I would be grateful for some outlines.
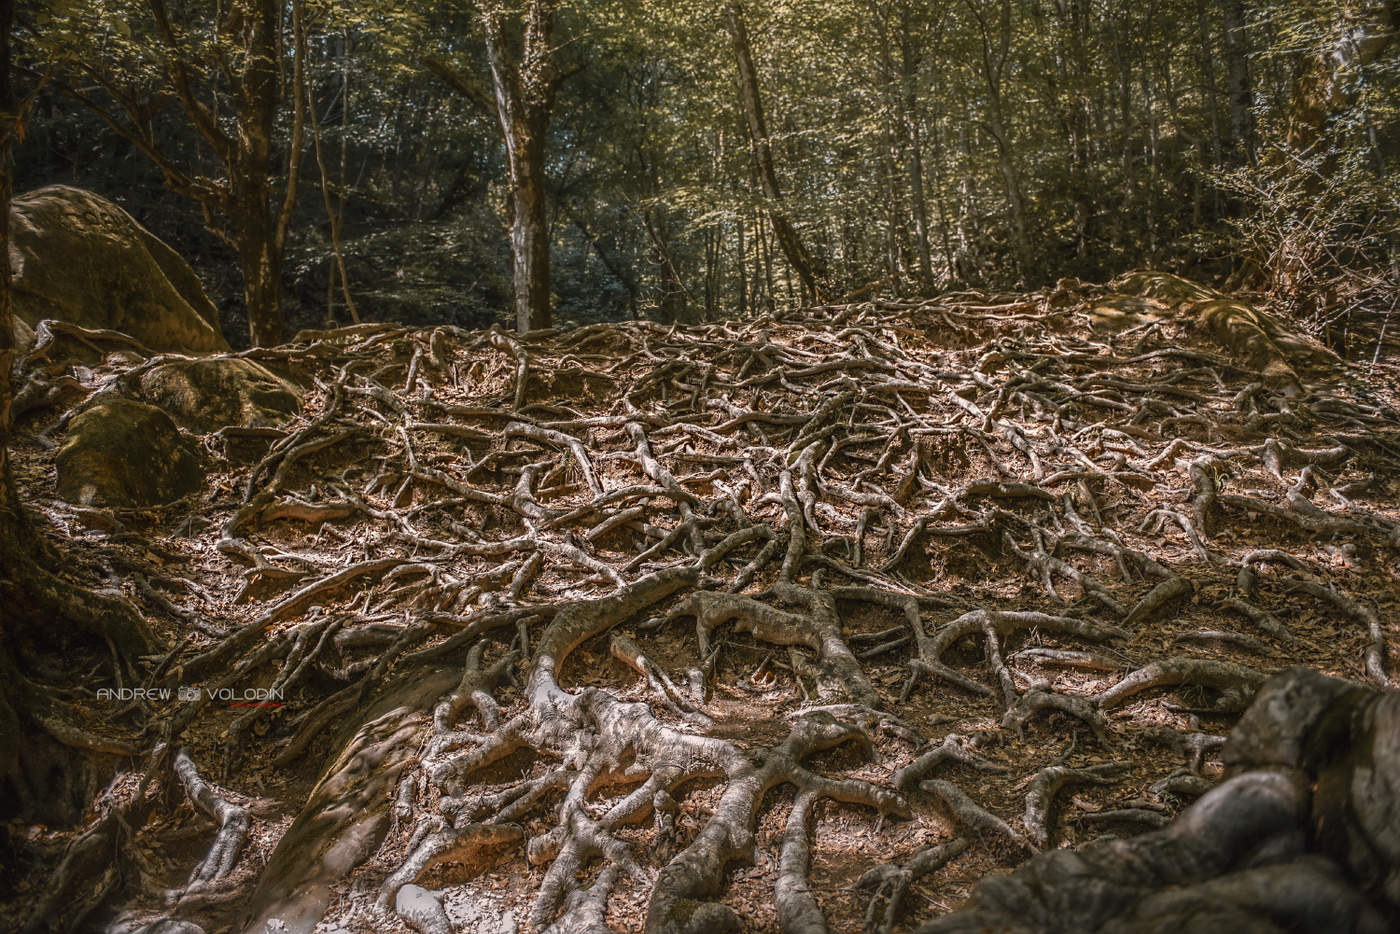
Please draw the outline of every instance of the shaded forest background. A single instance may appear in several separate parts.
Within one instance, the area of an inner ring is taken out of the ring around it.
[[[800,0],[747,3],[521,0],[519,5],[421,2],[54,0],[22,6],[14,34],[28,116],[15,167],[16,191],[56,182],[91,188],[116,200],[197,266],[221,310],[229,339],[248,341],[244,306],[286,315],[288,329],[354,318],[475,325],[511,318],[513,181],[499,104],[501,87],[517,94],[517,145],[541,146],[539,187],[552,275],[547,285],[556,320],[713,320],[808,298],[1041,285],[1066,276],[1099,281],[1132,267],[1159,266],[1233,287],[1257,288],[1341,350],[1370,355],[1377,325],[1353,335],[1356,320],[1384,318],[1393,306],[1400,238],[1400,43],[1392,43],[1394,4],[1372,0],[1156,0],[1138,5],[1071,0]],[[774,170],[766,170],[737,82],[735,21],[745,26]],[[809,251],[815,278],[806,283],[774,234],[781,216]]]

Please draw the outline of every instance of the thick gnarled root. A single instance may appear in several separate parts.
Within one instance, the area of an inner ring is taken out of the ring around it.
[[[232,870],[247,839],[251,822],[248,810],[219,794],[216,788],[201,778],[187,750],[181,749],[174,758],[174,768],[192,804],[216,821],[217,829],[215,839],[205,857],[194,869],[189,880],[189,889],[194,890],[219,881]]]
[[[1268,682],[1232,734],[1223,755],[1233,776],[1208,792],[1166,828],[1129,839],[1100,841],[1039,856],[1011,875],[982,881],[965,908],[920,927],[920,934],[959,934],[992,929],[1009,932],[1080,931],[1088,932],[1245,930],[1265,932],[1314,931],[1382,934],[1400,911],[1400,834],[1392,817],[1400,783],[1400,694],[1381,694],[1301,669],[1292,669]],[[1075,773],[1045,770],[1037,780],[1047,793]],[[1078,774],[1097,782],[1103,771]]]

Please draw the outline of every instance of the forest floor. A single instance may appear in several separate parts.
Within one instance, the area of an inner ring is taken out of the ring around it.
[[[139,751],[109,756],[85,826],[136,812],[136,790],[155,801],[96,872],[70,856],[81,828],[23,827],[27,864],[0,916],[124,931],[170,917],[208,930],[385,931],[785,930],[908,930],[957,906],[981,877],[1018,866],[1037,850],[1159,827],[1219,778],[1218,745],[1263,677],[1292,665],[1383,685],[1400,652],[1400,423],[1394,362],[1358,368],[1280,340],[1263,356],[1202,323],[1203,294],[1166,277],[1115,288],[1086,286],[1006,297],[972,293],[811,309],[685,328],[635,322],[529,335],[365,325],[245,353],[307,388],[304,411],[281,428],[214,432],[199,439],[213,468],[203,493],[153,511],[77,508],[56,498],[53,448],[63,409],[36,411],[21,424],[15,461],[28,502],[68,556],[74,581],[121,586],[170,650],[139,665],[127,684],[201,688],[200,699],[100,704],[88,684],[112,682],[106,658],[53,659],[47,679],[69,685],[70,744]],[[78,378],[89,390],[143,362],[92,346]],[[33,374],[56,377],[52,350]]]

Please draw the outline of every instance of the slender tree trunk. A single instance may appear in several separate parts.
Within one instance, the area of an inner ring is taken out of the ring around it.
[[[332,253],[328,273],[326,319],[328,323],[334,321],[334,301],[338,282],[346,309],[354,323],[360,323],[358,311],[350,292],[341,241],[341,228],[345,212],[347,181],[347,141],[349,80],[348,57],[349,40],[348,30],[342,41],[342,85],[341,89],[342,127],[338,177],[339,181],[338,200],[333,205],[323,148],[321,127],[310,87],[306,89],[308,110],[311,118],[313,147],[317,163],[323,203],[330,229]]]
[[[352,321],[357,324],[361,322],[357,310],[351,296],[342,252],[341,241],[349,187],[348,178],[348,152],[350,116],[350,32],[348,26],[343,32],[343,40],[341,60],[341,134],[339,152],[337,201],[331,220],[332,241],[342,294]],[[322,175],[324,184],[324,169]]]
[[[748,281],[746,264],[747,256],[745,238],[746,222],[741,213],[736,220],[737,248],[737,276],[736,289],[737,317],[741,319],[747,316],[748,309]]]
[[[610,239],[594,233],[589,227],[584,218],[576,213],[566,204],[564,209],[571,222],[590,245],[601,262],[626,290],[628,297],[627,301],[628,317],[634,320],[638,319],[639,286],[631,269],[617,256]]]
[[[949,211],[943,175],[944,152],[939,130],[941,114],[935,114],[932,124],[934,158],[932,160],[932,170],[941,244],[945,265],[945,274],[951,278],[954,268],[954,254],[951,242]]]
[[[1221,8],[1224,18],[1224,50],[1226,61],[1228,98],[1231,127],[1231,154],[1238,160],[1253,164],[1256,156],[1252,85],[1248,60],[1249,48],[1243,0],[1222,0]]]
[[[719,243],[719,231],[715,226],[705,228],[704,243],[705,269],[704,274],[704,321],[712,321],[717,319],[717,303]]]
[[[975,242],[969,229],[974,219],[974,194],[975,184],[972,176],[973,158],[972,146],[966,119],[959,124],[959,141],[962,158],[962,168],[959,184],[959,206],[957,226],[957,248],[954,275],[966,283],[981,277],[977,262],[974,256]]]
[[[1089,39],[1089,10],[1086,0],[1071,0],[1065,12],[1070,21],[1062,24],[1067,38],[1067,53],[1057,55],[1058,71],[1062,85],[1062,114],[1070,160],[1070,184],[1074,205],[1074,225],[1076,254],[1082,260],[1088,258],[1090,231],[1094,216],[1094,200],[1090,185],[1090,153],[1089,130],[1091,120],[1089,90],[1092,77],[1088,53]]]
[[[249,52],[235,96],[237,131],[229,167],[231,221],[244,279],[244,295],[251,340],[256,347],[280,343],[284,334],[280,302],[281,252],[277,243],[276,221],[272,210],[269,171],[275,122],[280,96],[280,80],[277,58],[277,28],[282,10],[276,0],[248,0],[239,20],[243,27],[242,42]]]
[[[920,59],[911,39],[908,10],[904,9],[902,17],[900,43],[900,71],[899,118],[904,130],[909,151],[907,166],[909,179],[911,208],[914,224],[915,243],[922,285],[930,289],[934,281],[928,230],[927,202],[924,191],[924,163],[922,142],[917,114],[917,82]]]
[[[736,1],[726,4],[726,17],[737,64],[740,93],[768,215],[774,235],[788,262],[801,280],[805,297],[808,301],[819,301],[825,291],[824,272],[806,248],[782,208],[782,196],[776,173],[769,136],[763,113],[759,85],[746,32],[742,10]]]
[[[1217,90],[1214,55],[1213,51],[1214,43],[1211,33],[1206,0],[1197,0],[1196,9],[1202,72],[1205,83],[1205,104],[1211,128],[1210,152],[1212,165],[1222,165],[1222,132],[1217,99]]]
[[[971,0],[967,2],[978,22],[981,33],[982,69],[987,91],[987,125],[996,143],[998,167],[1003,180],[1009,207],[1014,246],[1018,265],[1023,276],[1028,272],[1032,254],[1029,238],[1026,211],[1013,144],[1004,113],[1001,84],[1002,72],[1008,56],[1011,36],[1011,8],[1009,0],[1001,0],[998,7],[997,48],[993,50],[990,29],[982,10]]]
[[[513,59],[505,41],[501,7],[493,3],[482,7],[480,16],[484,31],[497,111],[505,143],[512,208],[511,236],[517,329],[522,332],[551,326],[550,287],[550,254],[545,189],[545,145],[557,78],[551,59],[555,10],[552,0],[529,0],[523,14],[523,38],[519,60]]]
[[[776,306],[771,241],[767,230],[762,223],[762,217],[758,216],[755,221],[755,228],[759,239],[760,251],[755,261],[761,265],[763,288],[763,310],[771,310]]]
[[[687,312],[687,293],[677,269],[671,243],[670,223],[665,211],[659,208],[651,208],[643,211],[643,221],[652,246],[652,260],[657,269],[659,288],[659,300],[657,306],[662,322],[669,323],[685,320]]]
[[[895,296],[903,295],[903,281],[906,270],[900,235],[905,227],[906,215],[902,213],[899,196],[901,187],[896,162],[898,155],[898,128],[887,126],[880,161],[880,175],[884,181],[886,245],[886,265]]]

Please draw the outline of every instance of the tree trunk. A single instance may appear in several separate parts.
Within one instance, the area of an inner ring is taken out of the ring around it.
[[[641,213],[645,229],[652,246],[652,261],[658,271],[659,300],[657,304],[660,320],[666,324],[686,320],[688,296],[677,270],[671,243],[671,235],[669,219],[663,209],[651,208]]]
[[[739,88],[767,213],[773,233],[789,264],[801,280],[805,298],[809,301],[819,301],[825,291],[824,272],[806,247],[783,211],[781,190],[777,178],[769,136],[763,113],[759,86],[745,27],[742,10],[736,1],[726,5],[726,18],[737,63]]]
[[[628,317],[633,320],[638,320],[638,306],[639,290],[635,275],[617,254],[614,248],[613,237],[606,238],[593,232],[583,217],[575,212],[566,204],[564,209],[570,220],[592,248],[604,266],[626,290],[628,296],[627,303]]]
[[[982,69],[987,91],[987,126],[996,142],[998,167],[1003,179],[1009,207],[1014,246],[1019,270],[1024,276],[1032,260],[1024,200],[1010,131],[1005,119],[1001,90],[1002,71],[1008,56],[1011,34],[1011,9],[1009,0],[1001,0],[998,11],[997,50],[993,51],[989,24],[980,8],[968,0],[968,4],[978,22],[981,35]]]
[[[480,17],[484,32],[498,118],[506,149],[512,209],[511,235],[517,330],[522,332],[551,326],[549,237],[545,195],[545,143],[557,82],[557,74],[550,59],[555,12],[552,0],[530,0],[525,8],[521,55],[514,59],[505,41],[501,8],[494,4],[481,7]]]
[[[235,94],[236,131],[229,160],[230,215],[244,280],[244,296],[251,341],[254,346],[273,346],[283,340],[283,324],[280,303],[281,248],[277,241],[277,224],[273,214],[269,171],[275,122],[281,96],[277,46],[281,9],[277,0],[247,0],[235,21],[242,25],[241,44],[249,50]]]
[[[1224,50],[1226,59],[1228,98],[1231,127],[1231,154],[1236,160],[1253,164],[1255,160],[1255,142],[1252,83],[1248,63],[1249,48],[1243,0],[1225,0],[1222,4],[1225,32]]]
[[[1313,149],[1323,138],[1324,133],[1331,120],[1356,103],[1361,83],[1353,78],[1356,70],[1379,57],[1392,40],[1397,23],[1400,19],[1400,3],[1395,0],[1352,0],[1344,5],[1343,22],[1334,31],[1334,39],[1328,48],[1318,50],[1301,59],[1296,72],[1288,116],[1287,143],[1293,149],[1303,153]]]
[[[919,64],[919,55],[911,39],[908,9],[902,14],[900,44],[900,71],[899,118],[904,130],[909,151],[907,166],[910,188],[911,211],[914,223],[915,242],[922,285],[926,288],[932,287],[934,280],[928,230],[927,204],[923,184],[923,150],[917,115],[917,75]]]
[[[544,155],[543,134],[536,134],[527,130],[516,139],[513,148],[518,155],[512,159],[511,185],[512,191],[512,223],[511,240],[516,306],[516,326],[520,333],[551,326],[549,237],[544,185]]]
[[[1196,9],[1202,72],[1205,83],[1204,93],[1205,103],[1211,127],[1211,150],[1214,164],[1220,164],[1221,134],[1217,96],[1213,43],[1208,16],[1208,8],[1205,0],[1197,0]]]
[[[274,245],[273,221],[266,204],[267,186],[238,185],[243,190],[239,208],[231,212],[236,232],[237,251],[244,280],[244,297],[252,346],[271,346],[281,343],[283,336],[283,324],[280,306],[280,256]]]
[[[935,114],[931,124],[933,136],[933,148],[932,171],[934,187],[935,202],[938,212],[939,232],[945,267],[945,277],[954,276],[954,254],[951,243],[949,212],[942,168],[944,161],[944,150],[939,131],[941,114]]]
[[[736,294],[737,316],[740,320],[747,316],[749,290],[746,266],[747,252],[745,238],[746,220],[741,212],[736,217],[737,252],[737,267]]]

